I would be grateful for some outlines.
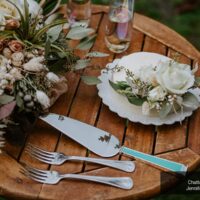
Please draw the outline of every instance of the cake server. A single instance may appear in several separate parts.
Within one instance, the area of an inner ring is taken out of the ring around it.
[[[102,157],[111,157],[121,153],[128,155],[146,162],[174,172],[179,173],[185,175],[187,171],[187,167],[183,164],[165,159],[134,150],[120,145],[119,140],[113,135],[107,132],[100,129],[79,121],[71,118],[52,113],[46,115],[39,118],[44,121],[60,131],[69,137],[85,147],[96,154]]]

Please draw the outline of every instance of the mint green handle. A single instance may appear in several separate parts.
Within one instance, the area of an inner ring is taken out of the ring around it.
[[[132,156],[139,159],[158,166],[180,174],[185,175],[187,171],[187,167],[183,164],[172,161],[147,154],[134,150],[130,149],[126,147],[122,147],[121,150],[121,152],[127,155]]]

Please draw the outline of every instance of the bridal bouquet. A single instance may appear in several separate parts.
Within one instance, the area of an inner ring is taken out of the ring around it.
[[[194,74],[198,68],[197,64],[193,70],[192,70],[190,66],[185,64],[181,64],[174,60],[169,60],[164,62],[160,62],[155,66],[152,65],[148,66],[141,66],[139,70],[135,71],[132,71],[122,66],[117,66],[113,69],[113,73],[122,71],[125,71],[125,76],[126,76],[124,81],[116,81],[110,80],[110,84],[114,90],[120,94],[125,96],[132,105],[141,106],[143,115],[157,114],[160,118],[164,118],[173,112],[176,113],[183,110],[184,108],[188,108],[194,110],[199,106],[199,102],[197,97],[194,93],[193,90],[199,86],[199,78],[195,78]]]
[[[69,42],[71,39],[81,40],[75,48],[78,49],[86,49],[91,47],[95,37],[93,28],[74,27],[70,29],[70,25],[65,18],[64,20],[60,13],[51,13],[44,14],[43,9],[35,0],[1,0],[0,3],[0,147],[4,145],[5,141],[3,135],[7,138],[11,138],[16,141],[21,141],[20,134],[23,135],[24,129],[26,122],[31,120],[33,116],[37,116],[44,112],[48,111],[48,109],[56,100],[60,95],[67,91],[68,86],[67,81],[61,73],[62,71],[77,70],[82,69],[88,65],[91,57],[98,56],[98,52],[90,53],[82,59],[74,53],[74,47],[70,47]],[[52,1],[48,3],[54,3]]]

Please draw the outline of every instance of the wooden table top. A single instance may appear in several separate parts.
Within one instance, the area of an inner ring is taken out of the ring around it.
[[[161,186],[166,189],[177,183],[177,178],[174,174],[167,173],[164,181],[160,182],[160,176],[161,170],[136,160],[136,169],[134,173],[128,173],[96,165],[79,162],[68,162],[60,166],[49,166],[33,159],[24,151],[25,143],[23,147],[19,147],[8,145],[6,147],[7,153],[0,154],[0,195],[4,195],[9,197],[23,199],[41,199],[62,200],[66,199],[75,200],[79,199],[83,200],[124,199],[137,199],[148,198],[160,193]],[[199,129],[200,125],[200,110],[195,111],[192,117],[186,119],[182,124],[178,123],[168,126],[162,126],[158,127],[142,125],[138,123],[129,123],[126,128],[126,120],[111,111],[103,104],[98,96],[96,87],[86,85],[80,81],[80,75],[71,73],[66,74],[69,84],[69,88],[68,92],[60,97],[50,111],[71,117],[105,130],[117,136],[121,141],[126,146],[140,151],[183,163],[189,167],[189,171],[195,170],[198,166],[200,162],[200,133]],[[172,57],[175,52],[180,52],[180,62],[194,65],[195,61],[200,59],[200,54],[188,41],[172,30],[156,21],[141,15],[135,13],[133,26],[132,41],[129,49],[122,54],[114,54],[108,51],[104,43],[104,39],[105,23],[107,19],[107,7],[101,6],[94,6],[91,25],[97,31],[97,39],[91,50],[95,50],[107,53],[111,53],[109,57],[95,60],[102,68],[116,57],[121,57],[131,53],[140,51],[155,52]],[[48,185],[35,182],[25,177],[19,172],[22,162],[40,169],[54,169],[64,173],[76,173],[92,175],[113,176],[130,176],[134,181],[134,187],[130,190],[124,190],[95,183],[67,180],[63,180],[58,185]],[[68,155],[74,155],[95,157],[94,153],[88,153],[86,149],[48,125],[38,120],[36,125],[27,138],[26,143],[31,143],[44,149],[51,151],[57,151],[62,152]],[[99,71],[86,69],[83,75],[98,75]],[[112,159],[129,159],[124,156],[117,156]],[[198,73],[200,76],[200,69]]]

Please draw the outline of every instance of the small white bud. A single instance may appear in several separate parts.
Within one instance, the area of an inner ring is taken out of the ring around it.
[[[36,91],[36,96],[37,100],[42,106],[44,109],[48,109],[46,108],[50,107],[50,100],[48,96],[43,91],[39,90]]]

